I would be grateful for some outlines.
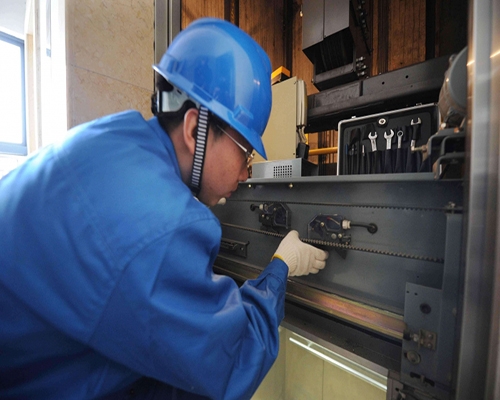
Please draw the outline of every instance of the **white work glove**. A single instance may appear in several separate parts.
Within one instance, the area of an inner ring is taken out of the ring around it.
[[[329,253],[313,246],[302,242],[299,238],[298,232],[295,230],[291,230],[281,242],[272,258],[278,258],[282,260],[288,265],[289,269],[288,276],[299,276],[311,274],[315,274],[325,267]]]

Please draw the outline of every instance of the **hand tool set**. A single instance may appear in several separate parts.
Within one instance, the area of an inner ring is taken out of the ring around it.
[[[439,111],[436,104],[427,104],[371,115],[340,121],[338,125],[338,145],[339,149],[338,170],[338,175],[381,174],[400,173],[430,172],[428,164],[423,162],[422,146],[426,144],[431,136],[437,132],[439,127]]]

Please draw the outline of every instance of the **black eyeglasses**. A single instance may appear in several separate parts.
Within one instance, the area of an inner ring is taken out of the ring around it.
[[[222,128],[218,125],[217,124],[218,129],[219,129],[227,136],[244,152],[246,156],[246,163],[247,167],[249,167],[254,158],[254,154],[246,149],[246,148],[239,143],[230,135]]]

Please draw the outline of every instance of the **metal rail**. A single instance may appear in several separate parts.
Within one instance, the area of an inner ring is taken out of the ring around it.
[[[322,291],[291,280],[287,282],[286,300],[295,302],[326,314],[385,335],[397,339],[402,340],[406,325],[403,320],[403,316],[347,299],[340,296]],[[241,283],[249,279],[255,279],[259,275],[261,271],[253,266],[245,263],[236,262],[219,254],[216,260],[214,267],[215,272],[229,276]]]

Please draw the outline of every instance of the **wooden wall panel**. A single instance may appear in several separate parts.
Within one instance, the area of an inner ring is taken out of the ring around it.
[[[426,0],[389,0],[389,30],[388,53],[388,71],[392,71],[410,65],[425,61],[426,51]]]
[[[238,23],[239,27],[250,35],[259,43],[269,56],[273,70],[285,64],[284,55],[284,41],[283,26],[284,0],[278,0],[269,1],[265,0],[254,0],[250,2],[240,1],[238,5]],[[189,23],[198,18],[205,17],[215,17],[224,19],[225,0],[211,0],[207,1],[191,0],[182,0],[181,28],[185,28]]]
[[[181,17],[181,29],[184,29],[190,23],[196,19],[203,17],[214,17],[224,19],[224,0],[211,0],[207,1],[191,0],[182,0]]]
[[[283,24],[284,4],[283,0],[254,0],[250,1],[239,1],[239,27],[250,35],[259,43],[269,56],[273,71],[279,67],[285,65],[284,36]]]

